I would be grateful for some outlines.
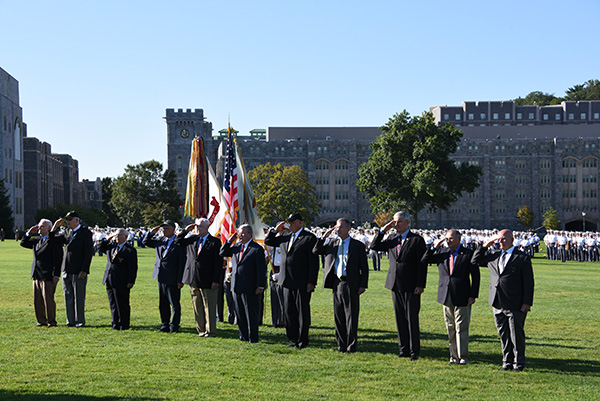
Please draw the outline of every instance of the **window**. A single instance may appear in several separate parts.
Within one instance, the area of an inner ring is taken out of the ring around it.
[[[529,113],[528,115],[528,119],[531,120],[533,120],[535,118],[534,113]]]
[[[518,120],[522,120],[523,115],[521,114],[523,113],[517,113],[516,115],[516,119]]]
[[[515,183],[518,184],[526,184],[528,180],[528,177],[525,175],[516,175],[515,178]]]
[[[507,120],[511,119],[510,113],[505,113],[505,119]]]
[[[580,117],[582,120],[586,120],[587,118],[587,117],[586,113],[581,113]]]
[[[474,115],[473,113],[469,113],[468,116],[468,120],[474,120]]]
[[[543,174],[541,175],[540,176],[540,184],[551,184],[550,175]]]
[[[504,205],[500,204],[496,204],[495,207],[495,213],[500,214],[506,213],[506,207]]]
[[[545,121],[549,120],[549,116],[548,114],[544,114],[543,116],[543,120]]]
[[[486,114],[484,113],[480,113],[480,118],[481,120],[485,120],[486,118]]]
[[[498,120],[499,116],[498,113],[493,113],[493,120]]]
[[[515,167],[518,168],[526,168],[527,166],[527,162],[524,160],[516,160],[515,163]]]
[[[588,158],[583,160],[583,166],[584,168],[597,167],[597,159],[593,158]],[[564,166],[564,160],[563,162],[563,168]],[[575,167],[574,165],[573,167]]]
[[[551,191],[546,189],[544,190],[540,190],[540,198],[545,199],[549,199],[551,196]]]
[[[502,184],[506,182],[506,177],[503,175],[496,175],[494,181],[497,184]]]
[[[569,113],[568,115],[568,119],[570,120],[574,120],[574,113]]]
[[[600,119],[600,113],[594,113],[594,117],[592,117],[596,120]]]
[[[474,166],[478,166],[479,164],[479,162],[478,161],[470,160],[468,163],[469,165]]]
[[[460,113],[456,113],[458,114],[455,114],[455,120],[459,120],[458,121],[462,120],[462,117]]]
[[[443,120],[446,121],[450,120],[449,119],[449,114],[444,114],[443,116]]]
[[[563,168],[575,168],[576,166],[576,160],[574,159],[564,159],[562,163],[563,163]],[[584,159],[584,167],[586,167],[586,161],[590,159],[586,159],[585,161]]]
[[[555,115],[555,119],[556,121],[560,121],[561,119],[561,115],[560,113],[556,113]]]
[[[524,190],[519,190],[515,191],[515,198],[519,199],[523,199],[526,198],[526,191]]]
[[[495,163],[495,167],[498,168],[504,168],[505,166],[505,160],[496,160]]]

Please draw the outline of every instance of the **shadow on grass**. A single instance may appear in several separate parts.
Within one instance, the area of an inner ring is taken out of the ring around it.
[[[35,394],[16,391],[0,390],[0,400],[16,400],[20,401],[29,400],[40,400],[44,401],[48,400],[63,400],[67,399],[75,401],[113,401],[123,400],[146,401],[160,400],[159,398],[141,397],[130,397],[132,396],[123,397],[103,396],[103,397],[72,394],[65,393],[47,394]]]

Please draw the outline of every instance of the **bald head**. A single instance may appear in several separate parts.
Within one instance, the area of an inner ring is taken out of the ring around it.
[[[498,236],[500,245],[502,249],[502,250],[506,250],[510,249],[513,245],[514,240],[513,233],[510,229],[505,229],[501,231],[500,232]]]

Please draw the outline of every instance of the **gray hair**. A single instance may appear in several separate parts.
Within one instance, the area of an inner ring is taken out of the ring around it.
[[[350,223],[349,219],[345,218],[339,218],[337,221],[342,223],[343,224],[348,227],[351,227],[351,221]]]
[[[199,218],[198,221],[197,225],[200,226],[204,226],[209,227],[210,225],[210,221],[208,219],[204,218]]]
[[[407,212],[403,211],[399,211],[395,213],[393,217],[395,219],[400,218],[406,220],[411,221],[410,216]]]
[[[252,226],[251,226],[247,224],[244,224],[239,227],[240,230],[244,230],[249,234],[252,236],[253,236],[253,231]]]
[[[47,225],[51,227],[53,226],[53,224],[50,220],[46,219],[41,219],[38,224],[39,225]]]

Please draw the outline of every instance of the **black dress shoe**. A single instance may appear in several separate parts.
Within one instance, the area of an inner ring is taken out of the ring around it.
[[[158,331],[159,332],[169,332],[169,328],[167,327],[161,326]]]
[[[402,354],[402,353],[397,356],[400,358],[410,358],[410,355],[408,354]]]
[[[410,357],[410,360],[412,361],[416,361],[420,358],[419,357],[418,355],[414,355]]]
[[[525,366],[521,365],[517,366],[516,365],[513,369],[513,371],[523,371]]]
[[[170,329],[169,332],[172,333],[177,333],[179,332],[179,328],[176,328],[174,327]]]
[[[293,342],[289,342],[288,346],[289,348],[296,347],[297,347],[297,344]]]

